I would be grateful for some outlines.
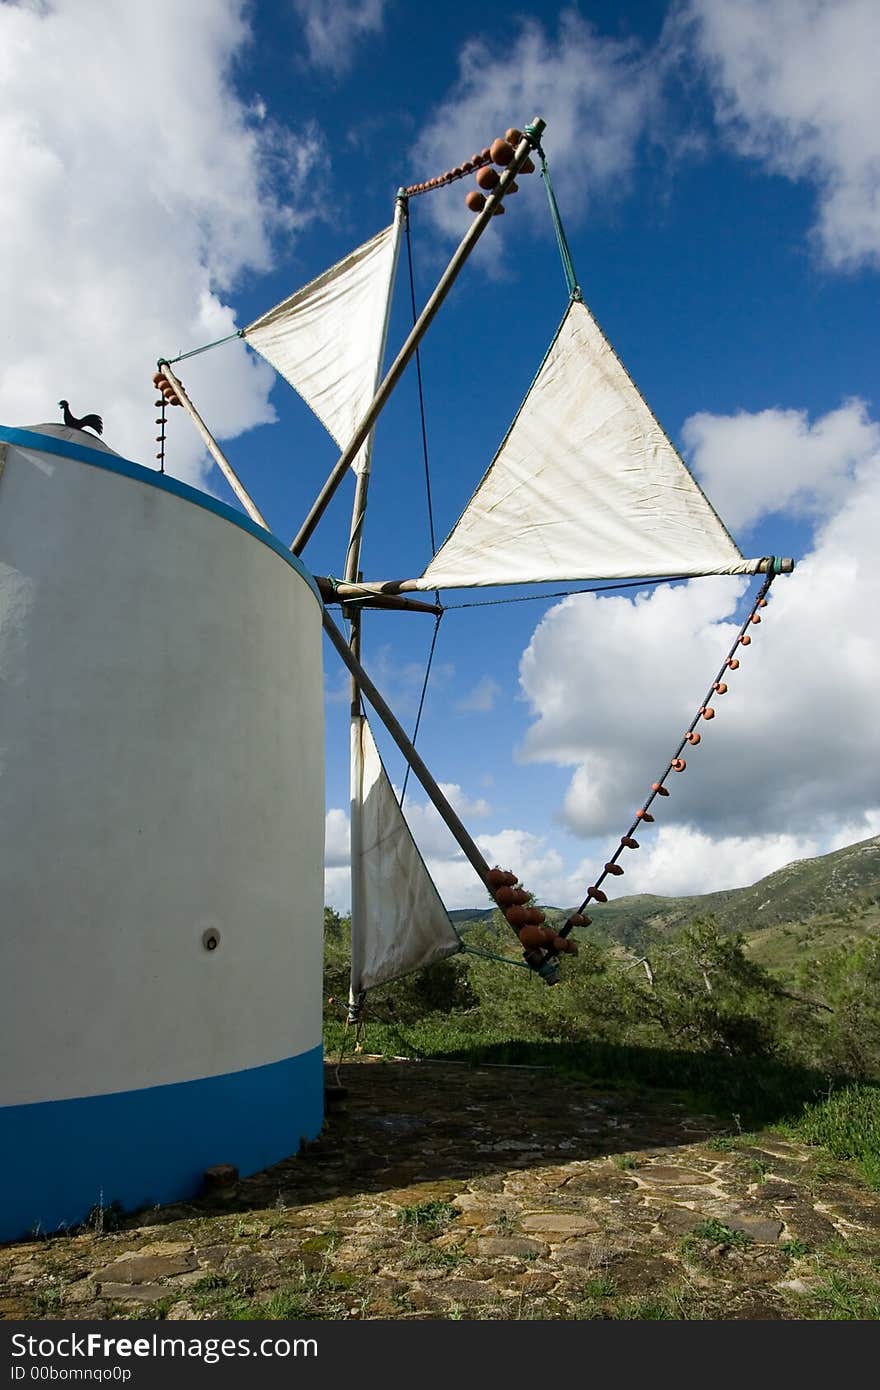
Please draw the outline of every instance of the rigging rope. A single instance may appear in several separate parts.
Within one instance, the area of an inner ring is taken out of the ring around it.
[[[161,359],[171,365],[203,353],[234,339],[244,337],[245,329],[240,329],[219,339],[195,349],[190,350],[170,359],[166,358]]]
[[[571,253],[566,236],[552,184],[546,159],[542,148],[539,144],[537,150],[541,163],[541,174],[547,192],[554,229],[570,297],[577,300],[583,298],[577,278]]]
[[[436,544],[431,485],[423,385],[419,346],[415,353],[420,421],[428,518],[432,557],[436,554]],[[413,746],[415,746],[420,726],[439,630],[442,612],[436,618],[412,739]],[[413,324],[417,322],[417,312],[409,215],[406,219],[406,240],[410,287],[411,312]],[[407,762],[399,805],[402,810],[411,768]],[[435,603],[440,605],[439,591],[435,591]]]
[[[411,741],[414,747],[416,743],[426,696],[440,625],[443,614],[441,613],[436,616],[433,635],[425,672],[416,719]],[[410,773],[411,767],[408,762],[398,807],[402,809]]]
[[[582,594],[606,592],[616,590],[647,588],[654,585],[684,581],[693,576],[679,575],[653,579],[647,579],[619,582],[585,588],[571,589],[540,594],[534,594],[443,605],[445,611],[458,610],[488,606],[548,600]]]
[[[436,546],[432,499],[423,386],[419,346],[416,346],[415,357],[423,457],[425,474],[427,505],[432,557],[436,554]],[[417,313],[409,215],[406,217],[406,240],[410,285],[410,295],[413,326],[417,321]]]
[[[713,695],[724,696],[728,688],[722,676],[739,668],[739,659],[735,654],[738,648],[750,645],[752,639],[748,631],[750,626],[761,622],[759,609],[767,606],[766,595],[775,577],[775,565],[770,570],[701,705],[662,774],[652,785],[650,794],[637,812],[631,825],[593,885],[589,887],[581,905],[560,930],[559,936],[567,937],[575,925],[583,925],[585,920],[582,915],[592,900],[602,904],[608,899],[601,887],[602,882],[609,875],[620,876],[625,872],[618,860],[624,849],[636,849],[640,846],[633,836],[640,825],[653,822],[654,818],[649,809],[655,797],[671,795],[664,783],[671,772],[683,772],[687,765],[681,754],[686,745],[695,746],[702,740],[695,728],[701,720],[711,721],[716,714],[710,702]]]
[[[473,955],[485,959],[528,970],[531,968],[526,961],[504,956],[477,948],[461,940],[461,952]]]

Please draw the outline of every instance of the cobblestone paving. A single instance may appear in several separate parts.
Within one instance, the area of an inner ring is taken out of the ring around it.
[[[660,1097],[596,1091],[539,1069],[455,1065],[359,1058],[344,1064],[331,1091],[324,1133],[300,1154],[215,1196],[116,1220],[109,1211],[83,1231],[0,1247],[0,1318],[498,1318],[785,1318],[860,1315],[880,1293],[880,1197],[822,1151],[783,1141],[778,1134],[732,1135],[717,1118],[696,1115]]]

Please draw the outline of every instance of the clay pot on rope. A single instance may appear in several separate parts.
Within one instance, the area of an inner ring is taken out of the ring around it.
[[[493,163],[502,167],[507,167],[514,159],[515,151],[512,145],[506,140],[500,138],[495,140],[490,148],[490,156]]]
[[[504,886],[514,886],[518,879],[508,871],[503,870],[497,865],[490,869],[487,875],[487,882],[492,890]]]
[[[541,947],[545,944],[544,940],[545,936],[544,929],[536,925],[525,925],[520,928],[517,933],[520,942],[525,949],[536,949]]]

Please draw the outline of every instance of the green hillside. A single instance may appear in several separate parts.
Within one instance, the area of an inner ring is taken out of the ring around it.
[[[819,959],[836,947],[848,944],[880,928],[880,837],[875,837],[816,858],[795,861],[747,887],[684,897],[667,897],[649,894],[626,896],[590,908],[591,929],[577,932],[580,939],[615,942],[633,951],[643,951],[699,917],[712,916],[721,930],[741,933],[748,938],[749,954],[759,963],[787,975],[808,956]],[[458,927],[466,932],[469,924],[488,923],[492,909],[458,909],[449,914]],[[563,920],[567,912],[562,908],[544,907],[551,923]]]

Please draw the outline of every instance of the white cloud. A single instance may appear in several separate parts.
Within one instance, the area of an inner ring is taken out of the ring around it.
[[[667,825],[652,833],[651,840],[643,835],[639,851],[626,853],[620,860],[626,871],[625,877],[615,883],[613,896],[643,893],[678,896],[706,893],[747,886],[797,859],[813,857],[820,852],[820,844],[815,838],[782,833],[748,836],[711,836],[693,826]]]
[[[414,801],[409,792],[404,805],[405,816],[424,859],[439,860],[456,856],[459,852],[451,834],[432,803]],[[466,822],[485,817],[491,810],[484,798],[470,798],[458,784],[440,783],[440,789],[458,815]],[[395,794],[399,797],[399,788],[395,788]]]
[[[340,808],[332,808],[327,811],[325,819],[325,865],[329,868],[348,867],[350,854],[350,827],[348,814]]]
[[[493,709],[498,696],[501,692],[501,686],[490,676],[483,676],[469,693],[456,702],[455,709],[464,712],[488,712]]]
[[[580,871],[567,872],[562,856],[552,845],[548,846],[546,837],[519,828],[508,828],[494,833],[475,835],[476,843],[490,865],[497,864],[516,873],[523,884],[543,901],[573,903],[586,882]],[[493,906],[473,868],[454,845],[444,853],[426,853],[419,840],[427,865],[447,908]]]
[[[875,0],[691,0],[684,0],[677,17],[691,28],[698,56],[705,62],[713,83],[718,120],[733,146],[744,155],[760,160],[767,169],[794,180],[807,179],[816,185],[819,198],[817,240],[829,265],[850,269],[862,263],[880,264],[880,86],[877,79],[877,54],[880,47],[880,9]]]
[[[156,452],[152,376],[158,356],[205,343],[235,330],[234,313],[223,297],[244,272],[269,267],[274,233],[295,231],[310,214],[300,187],[320,144],[313,130],[296,144],[291,132],[270,123],[259,101],[247,108],[233,88],[230,69],[250,37],[240,0],[157,0],[148,7],[88,0],[58,0],[52,5],[0,5],[0,161],[8,194],[0,229],[0,293],[11,344],[0,373],[0,418],[22,425],[60,418],[56,403],[63,395],[77,414],[96,410],[105,417],[106,441],[119,452],[151,466]],[[236,343],[182,366],[184,381],[219,436],[233,435],[275,416],[268,398],[275,375]],[[202,483],[208,465],[196,434],[175,410],[168,431],[168,469],[192,482]]]
[[[555,186],[572,219],[600,190],[605,198],[620,192],[632,167],[635,151],[658,92],[658,69],[634,41],[623,41],[600,35],[572,9],[562,11],[555,36],[534,20],[510,26],[499,43],[473,38],[460,49],[458,79],[425,127],[413,151],[414,178],[426,178],[456,165],[514,125],[541,115],[548,123],[548,152]],[[430,215],[446,234],[459,236],[472,215],[464,208],[464,180],[426,199]],[[546,222],[546,195],[538,177],[521,179],[517,201],[527,202]]]
[[[324,903],[339,912],[345,914],[349,913],[351,904],[350,875],[347,867],[325,868],[324,877]]]
[[[773,409],[753,414],[743,411],[729,418],[700,413],[690,417],[682,430],[689,461],[727,524],[735,531],[749,528],[760,516],[783,511],[799,516],[822,515],[844,499],[857,469],[880,449],[880,425],[870,420],[866,403],[855,398],[811,423],[806,411]]]
[[[386,0],[294,0],[294,10],[304,22],[304,32],[310,60],[316,67],[324,68],[338,77],[353,65],[357,46],[366,37],[381,32]]]
[[[658,825],[642,829],[642,862],[650,861],[652,841],[662,827],[678,827],[687,833],[662,841],[668,848],[664,881],[673,882],[667,859],[680,851],[690,865],[679,886],[703,885],[740,850],[748,862],[742,881],[751,881],[789,848],[783,836],[824,850],[839,842],[844,826],[856,839],[870,834],[878,804],[880,651],[877,636],[880,589],[876,539],[880,531],[880,448],[852,463],[853,477],[836,510],[818,528],[812,549],[791,577],[776,580],[768,606],[725,696],[713,697],[717,718],[701,725],[702,745],[686,751],[687,772],[670,776],[671,798],[654,802]],[[581,836],[601,835],[616,843],[696,711],[739,625],[731,620],[742,581],[714,578],[636,598],[572,597],[549,612],[537,629],[521,662],[521,680],[536,717],[525,742],[524,757],[574,768],[561,813],[564,824]],[[712,454],[714,424],[704,415],[700,425],[703,447]],[[707,871],[694,867],[699,835],[710,836],[710,846],[700,858]],[[761,853],[756,837],[767,838],[770,860]],[[723,441],[730,421],[715,421]]]

